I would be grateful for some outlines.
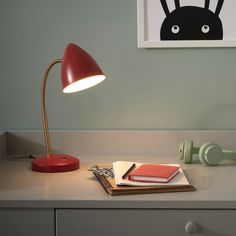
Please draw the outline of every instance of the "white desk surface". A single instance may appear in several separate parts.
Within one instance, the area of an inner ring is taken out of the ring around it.
[[[164,193],[147,194],[116,196],[111,196],[107,194],[91,172],[86,169],[95,164],[110,164],[114,161],[119,160],[125,160],[154,163],[173,163],[180,162],[176,156],[171,158],[165,157],[160,158],[156,156],[148,157],[144,157],[94,156],[80,156],[81,164],[81,168],[75,171],[60,173],[43,173],[31,171],[31,160],[4,160],[0,161],[0,208],[97,208],[154,208],[199,209],[236,209],[236,165],[234,162],[228,163],[223,163],[219,166],[215,167],[207,167],[197,161],[193,164],[189,165],[181,164],[191,184],[196,187],[196,191],[192,192]]]

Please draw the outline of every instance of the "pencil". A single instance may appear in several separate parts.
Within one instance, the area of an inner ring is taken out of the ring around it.
[[[136,165],[134,162],[131,167],[126,171],[122,177],[122,179],[125,179],[128,175],[136,166]]]

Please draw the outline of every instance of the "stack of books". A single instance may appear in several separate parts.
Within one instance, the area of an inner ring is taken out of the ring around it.
[[[146,193],[176,192],[190,191],[194,191],[195,189],[189,182],[185,174],[181,168],[179,164],[149,164],[133,162],[121,161],[115,161],[112,166],[103,166],[105,165],[96,166],[97,169],[103,170],[103,173],[99,173],[98,171],[92,171],[97,178],[107,193],[111,195],[118,195]],[[104,172],[108,172],[113,171],[113,175],[109,174],[103,174]]]

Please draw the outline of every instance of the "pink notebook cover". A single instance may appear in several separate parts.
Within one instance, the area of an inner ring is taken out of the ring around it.
[[[173,177],[179,173],[179,167],[166,165],[152,164],[144,164],[139,167],[133,170],[129,175],[129,179],[133,181],[148,182],[169,182]]]

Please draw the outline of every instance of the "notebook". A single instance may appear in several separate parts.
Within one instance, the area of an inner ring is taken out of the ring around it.
[[[167,183],[179,173],[179,166],[164,165],[156,164],[144,164],[142,165],[130,172],[128,176],[129,180],[134,181],[144,182],[161,183]]]
[[[180,186],[189,185],[189,183],[184,173],[179,164],[163,164],[165,165],[174,166],[179,168],[179,174],[174,177],[176,178],[172,178],[169,182],[165,183],[158,183],[142,182],[132,181],[127,178],[123,179],[122,177],[125,173],[134,163],[134,162],[118,161],[117,161],[113,163],[113,168],[115,177],[115,181],[118,186],[163,186],[161,185],[168,186]],[[139,163],[135,162],[136,165],[136,169],[137,168],[143,164],[145,163]]]

